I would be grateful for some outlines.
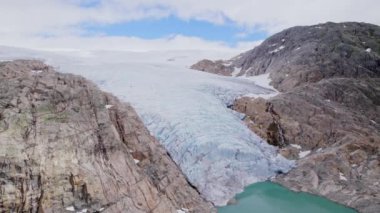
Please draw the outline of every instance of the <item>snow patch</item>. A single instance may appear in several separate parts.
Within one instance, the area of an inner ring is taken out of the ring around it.
[[[302,49],[299,47],[294,50],[297,50]]]
[[[105,105],[106,110],[107,109],[110,109],[114,106],[112,105]]]
[[[85,209],[83,209],[77,212],[78,213],[85,213],[89,210]]]
[[[283,39],[280,41],[284,42],[287,40]]]
[[[270,54],[279,52],[280,51],[286,47],[283,45],[281,45],[281,46],[271,51],[269,51]]]
[[[378,123],[373,120],[370,120],[371,123],[376,124]]]
[[[31,70],[31,73],[34,74],[39,74],[43,72],[42,70]]]
[[[299,158],[303,158],[310,154],[312,152],[309,150],[305,151],[301,151],[299,154]]]
[[[235,77],[241,72],[241,68],[234,67],[234,71],[230,74],[234,77]]]
[[[270,85],[271,81],[272,81],[270,77],[270,73],[266,73],[266,74],[257,75],[255,76],[251,76],[247,77],[247,76],[242,77],[238,77],[241,78],[246,79],[261,87],[272,90],[275,92],[277,92],[274,87]]]
[[[224,64],[222,65],[227,66],[231,66],[232,65],[232,61],[226,61],[222,63]]]
[[[185,213],[189,212],[189,209],[185,208],[181,208],[180,210],[177,210],[177,213]]]
[[[241,97],[257,98],[261,98],[266,99],[266,100],[271,98],[279,94],[275,93],[263,94],[258,94],[251,93],[247,94],[246,94]]]
[[[371,48],[367,48],[366,51],[366,52],[370,53],[372,51]]]
[[[66,207],[67,212],[68,211],[70,211],[74,212],[75,210],[74,206],[68,206],[70,207]]]
[[[344,175],[343,173],[339,172],[339,179],[345,181],[347,181],[347,179]]]
[[[290,144],[291,146],[297,149],[302,149],[302,147],[300,145],[296,144]]]
[[[141,161],[137,159],[134,159],[134,162],[137,164]]]

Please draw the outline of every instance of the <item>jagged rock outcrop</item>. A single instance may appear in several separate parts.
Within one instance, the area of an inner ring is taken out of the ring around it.
[[[208,72],[221,75],[227,76],[231,76],[234,71],[234,67],[230,63],[222,61],[222,60],[213,61],[206,59],[204,59],[191,66],[190,68],[196,70]]]
[[[71,211],[82,212],[176,212],[180,209],[184,212],[215,212],[213,206],[202,199],[197,191],[190,185],[167,153],[148,132],[131,106],[120,102],[112,95],[102,92],[92,83],[79,76],[58,73],[41,62],[20,60],[12,62],[0,62],[0,212],[67,212]]]
[[[290,28],[269,38],[259,46],[228,61],[241,70],[239,74],[249,76],[270,73],[272,85],[282,93],[269,99],[243,97],[235,101],[232,108],[247,115],[245,122],[249,128],[272,144],[282,147],[281,153],[291,159],[297,159],[297,166],[288,173],[277,176],[275,181],[296,191],[304,191],[320,195],[354,208],[362,212],[380,212],[380,128],[380,27],[363,23],[327,23],[313,26]]]

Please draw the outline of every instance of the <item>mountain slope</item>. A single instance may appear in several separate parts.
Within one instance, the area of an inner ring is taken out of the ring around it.
[[[234,69],[239,69],[235,76],[252,76],[267,73],[271,73],[272,83],[279,91],[287,91],[292,88],[308,83],[316,82],[323,79],[333,77],[352,77],[357,78],[376,77],[380,77],[380,26],[363,23],[353,23],[329,23],[311,26],[293,27],[276,34],[265,40],[262,44],[255,48],[229,60],[223,62],[220,60],[204,65],[203,60],[192,66],[193,69],[214,73],[222,67],[224,62],[225,69],[223,67],[224,74],[228,69],[232,73]]]
[[[364,212],[379,212],[380,204],[380,130],[380,27],[374,25],[361,23],[328,23],[319,25],[303,27],[294,27],[283,31],[269,38],[259,46],[230,60],[216,63],[240,69],[238,76],[250,76],[268,73],[272,80],[271,84],[283,93],[268,99],[244,97],[236,100],[232,107],[236,111],[246,114],[245,122],[250,129],[273,145],[281,147],[281,153],[288,158],[297,160],[297,166],[288,173],[277,176],[276,181],[296,191],[304,191],[321,195]],[[203,67],[206,71],[212,69]],[[199,63],[192,67],[198,67]]]
[[[148,132],[131,106],[121,103],[111,95],[100,91],[95,85],[81,77],[68,74],[59,74],[50,67],[38,61],[28,61],[20,60],[12,62],[0,62],[0,163],[1,167],[0,180],[0,212],[67,212],[71,211],[82,212],[176,212],[181,209],[192,212],[214,212],[211,204],[204,201],[197,192],[189,183],[167,153]]]
[[[334,78],[319,81],[320,82],[302,86],[274,97],[268,100],[261,99],[243,98],[237,100],[232,108],[247,115],[246,123],[253,131],[274,144],[282,147],[281,153],[291,159],[298,159],[297,166],[287,174],[278,176],[276,180],[283,185],[297,191],[304,191],[321,195],[364,212],[378,212],[380,203],[379,196],[380,186],[378,181],[380,177],[380,119],[380,79],[364,79]],[[273,129],[273,124],[277,125],[278,129]],[[279,142],[281,137],[284,143]]]

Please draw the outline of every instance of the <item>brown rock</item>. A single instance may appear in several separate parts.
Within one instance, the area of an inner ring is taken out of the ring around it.
[[[207,72],[211,73],[216,74],[227,76],[231,76],[232,72],[233,74],[234,68],[230,65],[225,65],[229,63],[220,60],[216,61],[213,61],[205,59],[206,60],[202,60],[195,64],[190,67],[190,68],[195,70]]]
[[[243,98],[236,100],[232,108],[237,111],[243,113],[247,115],[245,121],[250,129],[252,130],[261,137],[266,139],[268,143],[275,146],[283,147],[288,143],[285,141],[283,129],[280,122],[280,118],[276,111],[273,109],[273,105],[269,102],[267,102],[262,98],[253,99],[247,97],[243,97]]]
[[[278,121],[284,131],[284,138],[287,143],[297,144],[303,147],[301,151],[310,150],[311,154],[304,158],[298,160],[298,166],[287,174],[278,176],[276,181],[287,187],[297,191],[304,191],[321,195],[364,212],[375,212],[379,209],[380,175],[379,159],[380,147],[379,109],[378,100],[380,100],[380,79],[338,79],[334,78],[296,88],[289,92],[281,94],[268,100],[273,106],[273,110],[277,113]],[[252,130],[267,139],[268,135],[263,134],[270,126],[272,120],[268,119],[269,112],[263,109],[264,104],[262,99],[243,98],[236,100],[234,109],[247,115],[251,120],[247,122]],[[287,158],[294,159],[296,150],[289,146],[279,150]]]
[[[299,150],[293,147],[289,146],[286,147],[279,150],[279,153],[286,158],[292,160],[294,160],[298,159],[299,155],[298,157]]]
[[[165,151],[146,129],[131,106],[120,102],[111,95],[100,91],[95,85],[81,77],[73,75],[56,73],[52,68],[38,61],[20,61],[0,63],[0,212],[64,212],[68,209],[77,211],[85,209],[89,212],[103,211],[108,212],[173,212],[184,207],[192,212],[215,212],[213,206],[202,199],[199,194],[189,183]],[[136,164],[134,159],[139,159],[140,163]]]

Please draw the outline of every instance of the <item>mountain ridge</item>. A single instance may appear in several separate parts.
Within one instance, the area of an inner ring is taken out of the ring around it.
[[[191,66],[192,69],[208,72],[215,73],[215,70],[224,70],[225,75],[231,75],[235,69],[239,69],[235,76],[252,76],[266,73],[270,73],[273,86],[280,91],[285,91],[304,84],[316,82],[322,79],[332,77],[380,77],[380,27],[372,24],[351,22],[341,23],[330,23],[308,26],[300,26],[289,28],[270,37],[258,46],[231,59],[223,61],[223,60],[212,61],[206,60],[201,61]]]

